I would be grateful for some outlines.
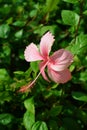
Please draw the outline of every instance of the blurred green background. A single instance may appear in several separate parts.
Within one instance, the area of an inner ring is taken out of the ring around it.
[[[0,0],[0,130],[85,130],[87,127],[87,1],[85,0]],[[48,83],[40,76],[35,84],[33,88],[24,93],[17,92],[21,87],[25,86],[29,83],[35,78],[39,71],[38,62],[34,62],[30,63],[26,62],[24,58],[24,51],[27,45],[33,42],[39,47],[40,38],[49,30],[55,37],[55,42],[52,48],[52,52],[53,52],[61,48],[64,48],[70,51],[74,56],[74,60],[73,64],[69,68],[72,74],[72,80],[65,84],[55,84],[54,82]]]

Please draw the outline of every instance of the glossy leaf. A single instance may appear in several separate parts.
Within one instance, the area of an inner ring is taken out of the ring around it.
[[[4,24],[0,25],[0,38],[7,38],[9,34],[10,30],[10,28],[7,24]]]
[[[82,92],[72,92],[72,96],[75,100],[87,102],[87,94],[86,94]]]
[[[30,65],[32,69],[33,72],[36,73],[39,71],[39,63],[37,62],[31,62]]]
[[[38,121],[33,124],[35,125],[33,125],[31,130],[48,130],[47,126],[45,122]]]
[[[46,11],[49,12],[55,10],[57,8],[57,4],[61,1],[59,0],[53,0],[55,1],[51,0],[46,0]]]
[[[12,24],[15,26],[22,27],[26,24],[25,23],[24,21],[17,20],[19,21],[16,21]]]
[[[87,72],[83,72],[81,73],[80,74],[80,80],[84,82],[86,82],[87,80]]]
[[[74,26],[78,24],[79,20],[79,15],[72,11],[68,10],[62,10],[62,14],[61,12],[63,23],[64,21],[64,24],[73,26],[74,24]]]
[[[23,119],[24,125],[27,130],[30,130],[32,126],[35,121],[35,113],[34,102],[33,98],[29,98],[31,99],[27,99],[24,101],[24,105],[27,110],[24,115]]]
[[[22,37],[23,33],[23,29],[19,30],[19,31],[15,33],[15,37],[19,39]]]
[[[23,120],[24,125],[26,129],[26,130],[30,130],[31,129],[33,124],[34,124],[35,120],[35,115],[31,112],[27,110],[24,115]]]
[[[82,34],[76,37],[76,41],[72,40],[71,45],[66,48],[71,51],[73,54],[77,54],[80,55],[81,53],[85,53],[87,48],[87,35],[86,34]]]
[[[63,0],[65,2],[74,4],[79,2],[77,1],[79,0]]]
[[[34,114],[35,114],[35,111],[34,102],[33,98],[28,98],[30,99],[26,99],[24,102],[25,108],[30,112]]]
[[[62,106],[56,106],[52,108],[51,107],[50,115],[53,117],[57,116],[61,113],[62,109]]]

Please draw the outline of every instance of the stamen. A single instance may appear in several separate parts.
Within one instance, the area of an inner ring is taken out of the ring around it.
[[[32,87],[32,86],[36,81],[40,75],[41,73],[40,71],[37,76],[31,83],[31,84],[26,87],[28,88]]]
[[[26,92],[30,87],[31,89],[34,83],[35,83],[39,76],[40,76],[41,72],[39,72],[39,73],[35,79],[28,85],[23,86],[17,91],[20,92]]]
[[[25,92],[30,88],[31,88],[38,78],[48,63],[50,61],[47,61],[40,72],[39,72],[37,76],[29,85],[21,87],[19,91],[17,92]]]

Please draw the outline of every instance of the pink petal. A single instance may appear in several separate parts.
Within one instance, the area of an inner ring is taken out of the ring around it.
[[[59,50],[55,52],[54,53],[50,58],[51,59],[50,66],[53,70],[57,71],[61,71],[67,68],[73,61],[73,56],[69,51],[62,49]]]
[[[42,63],[41,61],[39,68],[40,66],[40,71],[44,79],[48,81],[49,83],[49,80],[46,75],[45,72],[45,70],[44,70],[46,66],[46,63],[48,62],[44,61]]]
[[[43,58],[38,51],[38,49],[36,45],[32,43],[26,47],[24,54],[26,61],[30,62],[31,61],[43,60]]]
[[[48,74],[49,76],[54,82],[59,83],[64,83],[68,82],[71,78],[71,74],[69,70],[68,69],[61,71],[57,72],[59,71],[54,71],[53,69],[49,68],[48,69]]]
[[[54,40],[54,36],[49,32],[47,32],[41,39],[40,46],[40,50],[41,54],[45,57],[49,55],[49,53],[51,50],[51,48],[55,39]]]

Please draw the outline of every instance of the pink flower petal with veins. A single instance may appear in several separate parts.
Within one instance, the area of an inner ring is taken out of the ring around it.
[[[57,50],[59,51],[54,52],[52,56],[49,56],[50,51],[54,41],[55,40],[53,35],[51,34],[53,33],[48,32],[41,38],[40,45],[40,52],[38,52],[38,50],[37,46],[33,43],[32,43],[28,46],[26,48],[24,54],[26,61],[30,62],[31,61],[43,60],[40,64],[39,69],[40,67],[40,71],[39,73],[32,83],[28,86],[28,88],[32,86],[36,81],[40,74],[42,74],[43,78],[49,82],[49,80],[45,72],[46,65],[48,70],[48,75],[54,82],[59,83],[64,83],[68,82],[71,78],[71,74],[69,70],[68,69],[69,65],[73,62],[73,55],[68,51],[63,49]]]
[[[48,67],[48,74],[49,76],[54,82],[59,83],[64,83],[68,82],[71,78],[71,74],[69,70],[68,69],[61,71],[57,72],[59,71],[54,71],[54,70]]]
[[[38,50],[37,46],[33,43],[32,43],[26,47],[24,54],[26,61],[30,62],[31,61],[43,60],[43,57],[41,55],[38,51]]]
[[[41,38],[40,45],[40,51],[42,55],[46,58],[49,54],[49,53],[51,50],[51,48],[55,39],[54,40],[54,36],[49,32],[48,32]]]
[[[61,71],[66,69],[73,61],[73,56],[69,51],[62,49],[59,50],[55,52],[54,53],[50,58],[52,62],[52,64],[50,61],[50,68],[51,68],[56,71]]]
[[[46,63],[48,62],[44,61],[39,64],[40,71],[44,79],[49,82],[49,80],[46,75],[45,72],[45,70],[44,70],[47,64]]]

